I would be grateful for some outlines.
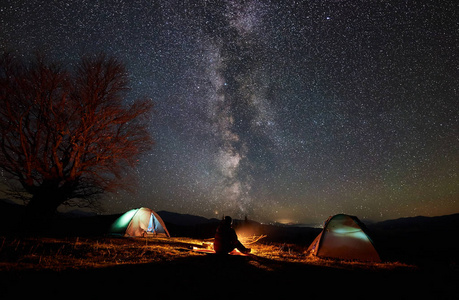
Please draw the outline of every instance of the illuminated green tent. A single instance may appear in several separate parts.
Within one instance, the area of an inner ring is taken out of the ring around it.
[[[380,262],[381,260],[369,236],[364,231],[365,226],[359,221],[357,217],[343,214],[339,214],[329,218],[326,222],[322,231],[311,244],[308,249],[308,253],[319,257],[328,258],[365,261]]]
[[[131,236],[163,236],[170,237],[169,233],[163,221],[160,216],[151,209],[142,207],[138,209],[133,209],[125,213],[118,218],[111,226],[110,233],[114,235]]]

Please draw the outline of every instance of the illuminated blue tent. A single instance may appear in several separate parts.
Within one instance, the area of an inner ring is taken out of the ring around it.
[[[343,214],[339,214],[329,218],[325,223],[322,231],[311,244],[308,249],[308,253],[319,257],[340,259],[365,261],[380,262],[381,260],[369,236],[363,230],[364,226],[358,219],[357,217]]]
[[[114,235],[131,236],[163,236],[170,237],[169,233],[161,217],[152,210],[151,209],[142,207],[143,208],[135,209],[131,210],[120,216],[111,226],[110,233]]]

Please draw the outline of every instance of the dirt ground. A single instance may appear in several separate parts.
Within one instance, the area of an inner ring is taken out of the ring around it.
[[[314,298],[329,299],[336,295],[363,299],[459,299],[459,273],[456,268],[432,265],[420,267],[398,263],[368,264],[330,261],[307,258],[296,245],[264,245],[260,243],[253,245],[254,256],[224,256],[193,252],[192,247],[201,245],[203,241],[186,239],[155,240],[137,239],[17,239],[0,238],[0,299],[7,299],[43,296],[52,299],[71,296],[75,298],[122,297],[143,297],[169,299],[244,299],[270,297]]]

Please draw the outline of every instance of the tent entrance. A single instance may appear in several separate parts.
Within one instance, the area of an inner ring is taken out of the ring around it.
[[[147,233],[155,233],[156,229],[155,231],[154,217],[153,214],[150,214],[149,225],[148,223]]]

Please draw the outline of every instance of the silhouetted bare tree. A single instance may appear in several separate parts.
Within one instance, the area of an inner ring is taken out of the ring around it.
[[[128,75],[124,66],[119,60],[102,55],[82,58],[74,70],[67,70],[57,63],[49,63],[39,55],[32,64],[16,59],[11,54],[3,54],[0,63],[0,135],[1,142],[0,166],[9,177],[20,185],[30,196],[27,202],[28,209],[36,216],[49,217],[62,204],[90,205],[96,203],[102,193],[124,187],[123,180],[129,168],[136,165],[141,154],[151,148],[153,142],[147,128],[152,109],[152,103],[149,99],[138,100],[128,105],[125,98],[128,87]]]

